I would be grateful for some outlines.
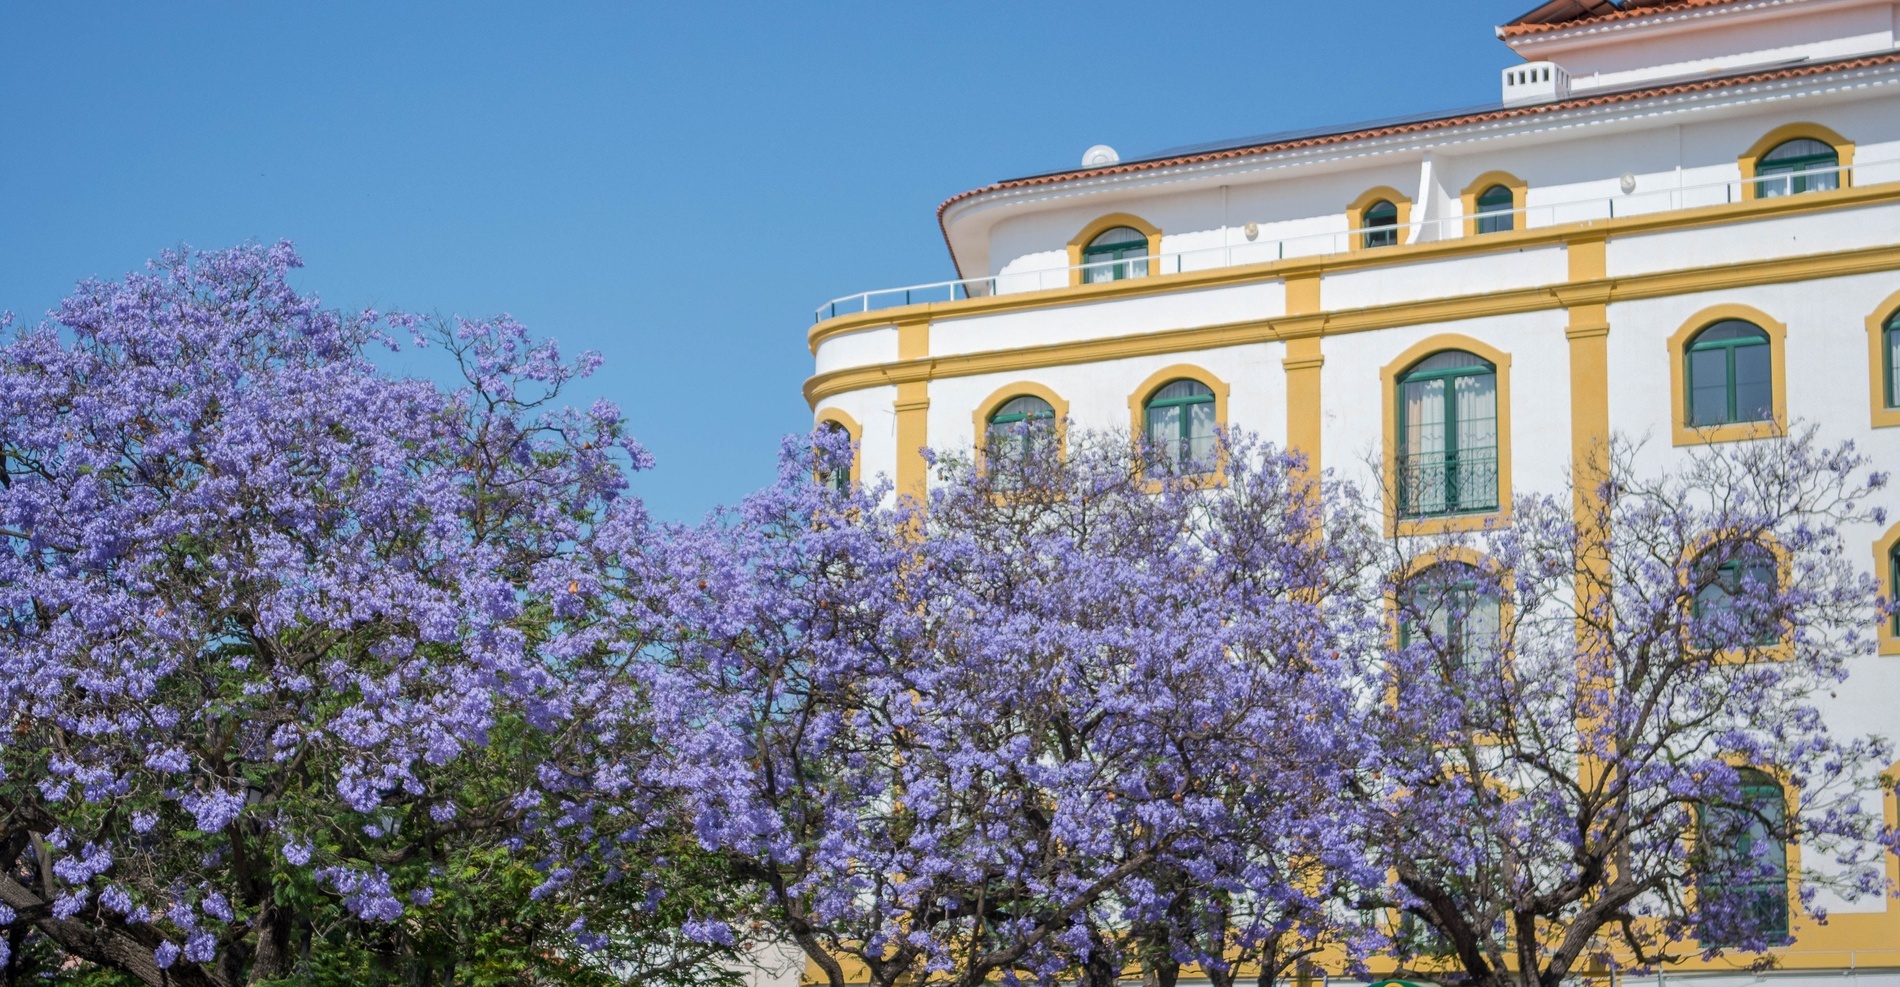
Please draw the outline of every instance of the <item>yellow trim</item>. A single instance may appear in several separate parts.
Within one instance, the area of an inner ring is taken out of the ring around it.
[[[1146,235],[1148,244],[1148,276],[1152,277],[1158,273],[1159,256],[1161,252],[1162,230],[1139,217],[1126,213],[1112,213],[1096,219],[1083,228],[1067,245],[1070,272],[1069,283],[1072,287],[1082,287],[1083,250],[1095,237],[1108,230],[1120,227],[1132,228]]]
[[[1696,564],[1702,556],[1720,545],[1731,542],[1748,542],[1768,551],[1776,562],[1778,587],[1785,588],[1794,580],[1793,560],[1785,547],[1770,532],[1747,536],[1737,533],[1718,532],[1705,533],[1690,545],[1687,559],[1678,574],[1679,587],[1685,591],[1691,588]],[[1762,661],[1786,661],[1793,655],[1793,627],[1784,626],[1782,636],[1773,644],[1726,648],[1715,655],[1716,660],[1729,663],[1748,663],[1751,650]],[[1693,652],[1696,648],[1685,642],[1684,648]],[[1692,607],[1696,601],[1691,600],[1687,605]]]
[[[1672,438],[1675,446],[1697,445],[1770,437],[1785,434],[1788,417],[1786,404],[1785,355],[1786,326],[1758,309],[1741,304],[1721,304],[1701,310],[1684,323],[1667,341],[1670,364]],[[1770,420],[1731,423],[1717,426],[1694,427],[1687,425],[1686,351],[1691,339],[1713,323],[1736,318],[1754,324],[1766,332],[1770,340],[1772,415]]]
[[[1892,554],[1900,543],[1900,524],[1896,524],[1874,543],[1875,572],[1881,594],[1891,600],[1900,588],[1893,585],[1893,573]],[[1900,635],[1895,635],[1893,621],[1889,618],[1883,618],[1879,625],[1877,653],[1886,656],[1900,656]]]
[[[1513,201],[1512,232],[1522,231],[1528,225],[1523,211],[1527,204],[1528,185],[1525,181],[1507,172],[1493,170],[1478,176],[1461,193],[1462,214],[1464,218],[1463,235],[1469,237],[1477,236],[1477,199],[1485,191],[1494,186],[1504,186],[1512,191]]]
[[[1839,166],[1845,169],[1852,168],[1855,152],[1855,144],[1830,128],[1812,122],[1798,122],[1780,126],[1770,131],[1739,156],[1738,162],[1742,181],[1742,200],[1747,201],[1757,200],[1756,178],[1760,158],[1782,144],[1795,139],[1813,139],[1829,145],[1836,151]],[[1843,188],[1851,186],[1851,171],[1841,171],[1839,175],[1839,186]]]
[[[917,380],[940,379],[994,373],[1015,373],[1042,368],[1286,340],[1311,335],[1332,335],[1617,302],[1888,271],[1900,269],[1900,246],[1883,246],[1627,276],[1590,282],[1523,288],[1273,319],[1253,319],[1215,325],[935,357],[928,359],[849,367],[814,375],[803,387],[809,404],[853,390]]]
[[[1467,545],[1439,545],[1406,560],[1392,580],[1394,591],[1385,595],[1384,601],[1388,609],[1388,635],[1392,648],[1397,649],[1403,630],[1398,594],[1414,579],[1436,567],[1451,564],[1463,564],[1495,576],[1498,580],[1500,660],[1505,676],[1515,679],[1514,650],[1504,643],[1515,634],[1515,574],[1488,554]],[[1500,742],[1496,734],[1480,733],[1471,738],[1478,746],[1494,746]],[[1387,705],[1397,708],[1397,687],[1395,682],[1388,690]],[[1500,791],[1516,795],[1498,779],[1486,777],[1486,783],[1496,785]]]
[[[1224,430],[1228,424],[1228,401],[1231,389],[1229,384],[1204,368],[1194,364],[1178,363],[1157,370],[1142,381],[1130,395],[1128,401],[1130,411],[1131,437],[1138,444],[1145,440],[1145,411],[1148,400],[1163,386],[1176,380],[1189,379],[1197,381],[1210,388],[1214,396],[1216,429]],[[1204,486],[1218,486],[1225,483],[1226,456],[1224,450],[1217,456],[1214,472],[1201,476],[1200,481]]]
[[[1872,428],[1900,426],[1900,407],[1888,407],[1886,400],[1886,355],[1882,337],[1886,321],[1900,312],[1900,290],[1885,298],[1865,320],[1869,341]],[[1895,367],[1896,376],[1900,376],[1900,367]]]
[[[1347,206],[1346,214],[1350,236],[1350,249],[1355,251],[1365,249],[1379,249],[1366,247],[1364,234],[1365,224],[1364,215],[1366,210],[1379,201],[1390,201],[1397,209],[1397,239],[1399,244],[1405,243],[1408,237],[1408,225],[1411,220],[1412,203],[1408,196],[1389,186],[1380,186],[1367,190]]]
[[[1019,396],[1034,396],[1046,401],[1054,411],[1058,455],[1066,456],[1066,430],[1069,414],[1069,403],[1053,390],[1039,383],[1024,381],[1011,384],[998,389],[980,403],[973,414],[975,459],[981,465],[985,454],[989,420],[999,407]]]
[[[1579,539],[1575,590],[1579,604],[1576,628],[1579,656],[1576,670],[1579,696],[1613,689],[1614,675],[1608,655],[1609,644],[1601,626],[1603,606],[1610,593],[1611,569],[1602,519],[1601,487],[1609,475],[1609,372],[1607,303],[1581,300],[1567,309],[1569,318],[1565,333],[1568,344],[1571,427],[1571,472],[1573,491],[1573,522]],[[1574,240],[1566,248],[1569,279],[1574,282],[1600,281],[1607,276],[1606,240],[1595,238]],[[1584,750],[1608,749],[1607,722],[1592,716],[1587,705],[1579,715],[1578,730],[1589,740]],[[1579,763],[1580,782],[1591,789],[1601,783],[1604,767],[1600,759],[1586,753]]]
[[[1305,455],[1307,471],[1316,477],[1322,470],[1323,415],[1321,370],[1325,359],[1321,349],[1321,338],[1316,335],[1288,340],[1286,347],[1286,356],[1282,362],[1286,377],[1287,424],[1286,446]]]
[[[1799,942],[1807,933],[1801,928],[1808,914],[1799,896],[1801,864],[1800,788],[1785,769],[1778,766],[1765,766],[1734,757],[1723,759],[1739,771],[1754,771],[1775,781],[1783,795],[1784,823],[1789,826],[1793,838],[1783,840],[1785,859],[1785,894],[1790,937]],[[1703,809],[1697,806],[1697,823],[1687,835],[1687,849],[1692,850],[1700,832],[1700,813]],[[1686,901],[1693,909],[1697,893],[1692,883],[1685,889]],[[1775,955],[1772,947],[1768,955]]]
[[[896,419],[896,494],[901,499],[909,499],[920,505],[926,501],[928,466],[922,451],[928,444],[927,419],[929,402],[927,381],[918,380],[899,383],[893,407]]]
[[[1473,531],[1508,523],[1512,509],[1512,484],[1510,355],[1473,338],[1457,333],[1440,333],[1414,344],[1381,369],[1384,450],[1382,458],[1386,535],[1390,537]],[[1435,353],[1462,349],[1493,363],[1497,377],[1498,509],[1492,512],[1407,520],[1397,517],[1397,397],[1398,377],[1412,366]]]
[[[1317,477],[1322,469],[1322,426],[1323,418],[1321,370],[1324,360],[1320,335],[1313,334],[1287,339],[1282,363],[1286,378],[1287,423],[1286,446],[1306,455],[1308,474]],[[1314,273],[1287,278],[1285,289],[1285,308],[1289,316],[1315,315],[1322,311],[1320,275]]]
[[[943,319],[1058,307],[1117,298],[1289,279],[1297,276],[1371,269],[1474,255],[1516,252],[1542,246],[1556,246],[1581,237],[1616,237],[1726,225],[1760,219],[1900,201],[1900,181],[1875,185],[1601,220],[1593,220],[1486,235],[1404,244],[1390,249],[1306,256],[1260,263],[1069,287],[912,305],[837,316],[814,325],[808,332],[808,346],[815,355],[818,345],[833,336],[870,327],[895,325],[910,318]]]
[[[828,422],[835,423],[844,428],[850,436],[853,444],[853,452],[849,480],[853,485],[861,483],[862,429],[856,419],[843,411],[834,407],[828,406],[814,413],[814,427],[820,426]]]

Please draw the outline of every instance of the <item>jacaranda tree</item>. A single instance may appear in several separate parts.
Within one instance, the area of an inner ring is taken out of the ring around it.
[[[379,957],[352,928],[409,950],[405,980],[441,977],[430,951],[468,966],[511,948],[482,949],[471,916],[518,916],[542,938],[515,951],[522,963],[585,966],[616,930],[625,954],[688,980],[700,961],[726,952],[682,937],[676,923],[640,923],[670,889],[641,884],[696,870],[646,868],[621,891],[574,893],[577,910],[616,896],[633,901],[590,926],[584,912],[526,915],[487,893],[502,885],[539,889],[534,900],[560,904],[533,854],[547,828],[537,816],[556,794],[589,666],[572,656],[614,649],[584,620],[600,547],[638,544],[647,520],[625,489],[629,472],[649,462],[609,403],[572,411],[555,403],[564,385],[593,368],[592,356],[570,363],[510,320],[440,323],[326,309],[288,284],[298,257],[284,244],[199,254],[172,253],[122,282],[87,281],[41,325],[12,332],[0,352],[0,727],[0,970],[30,944],[158,985],[231,984],[289,978],[339,954],[339,936]],[[399,337],[440,353],[453,388],[382,371],[371,358]],[[675,846],[650,829],[642,846]]]
[[[837,490],[824,482],[850,455],[827,436],[789,448],[778,484],[680,542],[683,595],[668,606],[684,632],[648,669],[676,707],[658,729],[680,756],[668,777],[705,841],[761,886],[766,909],[833,985],[860,971],[875,984],[981,984],[996,976],[1109,984],[1134,967],[1168,983],[1185,963],[1214,963],[1224,974],[1294,929],[1326,933],[1340,913],[1320,907],[1340,885],[1378,880],[1340,820],[1340,777],[1363,757],[1349,666],[1373,626],[1358,603],[1360,561],[1371,551],[1357,511],[1330,513],[1293,457],[1243,441],[1224,450],[1218,489],[1199,475],[1171,475],[1120,437],[1069,432],[1064,455],[991,455],[985,463],[945,458],[926,509],[889,505],[884,488]],[[1024,451],[1055,447],[1046,436],[996,446]],[[711,915],[702,934],[725,936]]]
[[[1756,953],[1787,938],[1801,914],[1822,915],[1815,896],[1823,889],[1851,899],[1886,891],[1881,811],[1864,800],[1888,756],[1872,740],[1831,733],[1819,708],[1870,646],[1880,613],[1875,586],[1842,533],[1847,525],[1881,521],[1876,499],[1886,480],[1849,446],[1826,448],[1808,427],[1785,437],[1688,451],[1666,475],[1641,469],[1645,450],[1621,442],[1577,468],[1583,484],[1572,496],[1519,498],[1508,526],[1464,535],[1395,537],[1385,564],[1397,627],[1378,693],[1391,714],[1378,719],[1380,769],[1360,775],[1360,791],[1374,809],[1371,837],[1394,874],[1400,945],[1428,970],[1448,963],[1472,984],[1553,987],[1589,968],[1651,969],[1699,952]],[[1796,874],[1788,847],[1798,845],[1803,865]]]

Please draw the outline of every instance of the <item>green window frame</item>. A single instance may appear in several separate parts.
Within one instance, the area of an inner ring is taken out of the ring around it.
[[[1021,458],[1043,449],[1053,437],[1056,414],[1050,402],[1033,395],[1018,395],[1005,402],[992,413],[987,422],[986,447],[987,455]]]
[[[1840,187],[1839,159],[1838,151],[1827,143],[1809,138],[1798,138],[1780,144],[1761,156],[1756,163],[1756,197],[1761,198],[1777,197],[1808,192],[1832,190]]]
[[[1398,208],[1392,201],[1382,199],[1374,202],[1365,209],[1362,215],[1362,243],[1365,248],[1390,246],[1398,244]]]
[[[1754,324],[1737,318],[1712,323],[1691,338],[1684,354],[1686,390],[1685,422],[1692,428],[1747,422],[1772,420],[1774,412],[1772,349],[1768,333]]]
[[[1889,552],[1889,577],[1888,590],[1890,598],[1900,599],[1900,544],[1896,544]],[[1896,606],[1895,612],[1890,616],[1890,634],[1900,638],[1900,606]]]
[[[1144,277],[1148,274],[1148,235],[1130,227],[1115,227],[1098,234],[1082,249],[1082,283],[1087,284]]]
[[[1783,836],[1786,831],[1786,796],[1784,787],[1770,775],[1755,769],[1742,769],[1735,805],[1704,805],[1699,813],[1698,838],[1707,870],[1699,886],[1702,894],[1712,899],[1722,899],[1737,926],[1717,927],[1701,935],[1703,946],[1732,946],[1749,933],[1773,943],[1789,939],[1788,846]],[[1747,876],[1737,881],[1721,872],[1729,867],[1746,870]]]
[[[820,470],[817,478],[821,485],[838,493],[849,493],[852,481],[849,466],[841,470]],[[829,435],[849,434],[849,429],[837,420],[826,419],[820,426]]]
[[[1466,562],[1437,562],[1406,582],[1410,614],[1400,622],[1400,645],[1405,648],[1418,638],[1422,621],[1428,640],[1443,646],[1447,666],[1441,670],[1446,676],[1495,666],[1502,644],[1502,597],[1497,587],[1484,580],[1476,567]]]
[[[1771,551],[1757,544],[1749,543],[1740,546],[1709,550],[1720,557],[1711,570],[1707,562],[1698,561],[1696,595],[1692,612],[1697,625],[1696,638],[1703,647],[1713,650],[1738,646],[1727,640],[1718,640],[1714,628],[1701,628],[1700,622],[1736,611],[1736,599],[1742,596],[1751,583],[1778,594],[1780,577],[1779,564]],[[1744,646],[1764,647],[1777,643],[1781,636],[1779,627],[1767,626],[1745,637]]]
[[[1889,408],[1900,408],[1900,310],[1888,317],[1883,328],[1883,357],[1885,406]]]
[[[1485,234],[1512,231],[1515,227],[1515,195],[1510,187],[1500,184],[1494,184],[1481,192],[1476,198],[1476,229],[1479,234]]]
[[[1428,356],[1398,378],[1397,412],[1398,418],[1397,480],[1398,510],[1401,517],[1413,518],[1488,512],[1499,509],[1499,452],[1496,366],[1466,351],[1448,350]]]
[[[1179,378],[1157,388],[1144,404],[1144,436],[1149,448],[1174,471],[1209,472],[1215,451],[1217,405],[1213,390],[1205,383],[1189,378]]]

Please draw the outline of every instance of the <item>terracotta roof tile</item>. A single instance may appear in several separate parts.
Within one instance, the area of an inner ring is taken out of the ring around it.
[[[1246,157],[1260,154],[1347,143],[1360,140],[1436,130],[1475,123],[1505,120],[1729,87],[1900,63],[1900,52],[1825,62],[1811,63],[1639,89],[1581,96],[1547,103],[1509,107],[1361,129],[1174,156],[1002,181],[958,194],[942,202],[937,211],[941,229],[947,209],[967,199],[1002,190],[1057,184],[1071,181]],[[1735,2],[1731,0],[1683,0],[1683,4]],[[943,231],[948,245],[947,227]]]
[[[1498,28],[1499,36],[1505,39],[1578,27],[1638,19],[1696,8],[1722,6],[1742,1],[1740,0],[1668,0],[1664,2],[1627,7],[1614,11],[1567,20],[1538,23],[1511,23]]]

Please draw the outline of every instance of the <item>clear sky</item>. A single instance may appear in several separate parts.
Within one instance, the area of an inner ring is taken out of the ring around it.
[[[1516,59],[1490,31],[1534,0],[998,3],[621,3],[224,0],[58,3],[0,0],[0,305],[33,322],[84,276],[118,277],[167,246],[223,247],[249,239],[294,241],[308,264],[299,283],[333,305],[468,315],[509,313],[570,351],[600,350],[607,365],[573,397],[616,399],[660,462],[637,486],[658,516],[689,520],[768,481],[779,436],[810,427],[800,387],[812,367],[804,336],[814,308],[834,295],[954,277],[933,213],[944,198],[994,180],[1074,166],[1088,145],[1108,142],[1128,157],[1184,144],[1496,101],[1499,70]]]

